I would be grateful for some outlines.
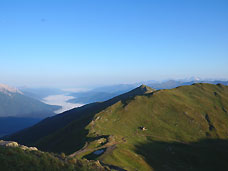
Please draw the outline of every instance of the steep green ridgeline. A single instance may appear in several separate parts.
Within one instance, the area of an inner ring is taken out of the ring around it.
[[[84,125],[85,127],[91,120],[95,114],[112,105],[119,101],[128,99],[129,98],[133,97],[136,95],[140,95],[154,91],[154,89],[147,87],[143,85],[131,91],[115,97],[111,99],[104,102],[101,102],[93,103],[67,111],[61,114],[56,115],[52,117],[47,118],[35,125],[29,128],[9,136],[2,138],[8,140],[13,140],[19,142],[20,144],[31,145],[33,146],[37,142],[44,137],[50,135],[63,128],[67,125],[76,120],[80,124],[76,125],[77,129],[84,129]],[[72,151],[72,148],[77,149],[81,147],[76,145],[82,143],[81,142],[77,140],[76,144],[73,144],[73,147],[69,147],[69,152]],[[78,133],[79,135],[72,137],[74,138],[80,136],[85,137],[84,131],[80,132],[79,130]],[[55,141],[49,144],[51,148],[51,145],[54,149],[55,145],[52,143],[58,143]],[[45,145],[43,149],[45,150],[49,149],[49,147]]]
[[[77,160],[72,158],[68,158],[64,155],[60,155],[52,154],[46,152],[36,151],[31,151],[23,150],[18,147],[4,147],[0,146],[0,170],[3,171],[12,171],[16,170],[25,171],[31,170],[32,171],[65,171],[63,170],[70,171],[76,170],[79,171],[90,171],[88,170],[94,171],[98,171],[109,170],[109,168],[101,166],[99,162],[84,160]]]
[[[127,170],[204,170],[214,170],[220,168],[227,168],[226,160],[228,159],[227,143],[228,133],[228,87],[223,85],[199,84],[195,84],[190,86],[184,86],[169,90],[162,90],[144,95],[129,98],[118,102],[106,108],[95,115],[89,115],[73,122],[62,129],[38,141],[36,145],[41,148],[52,151],[72,153],[87,142],[83,150],[76,152],[75,156],[79,158],[84,157],[90,159],[98,159],[107,164],[118,166]],[[106,150],[103,154],[99,156],[93,154],[93,152],[100,149]]]
[[[228,156],[228,121],[228,86],[205,84],[196,84],[189,86],[184,86],[169,90],[161,90],[150,93],[146,91],[142,93],[143,88],[148,89],[147,87],[143,86],[131,91],[131,96],[127,95],[123,95],[102,103],[97,103],[104,106],[95,112],[83,113],[83,116],[60,128],[51,134],[44,136],[33,142],[38,148],[49,151],[57,152],[74,153],[70,156],[78,158],[97,159],[106,164],[112,167],[116,166],[126,170],[187,170],[228,170],[228,166],[227,162]],[[97,155],[93,153],[98,150],[104,150],[104,153]],[[73,115],[74,111],[69,111],[64,115]],[[141,93],[134,93],[139,90]],[[83,146],[82,150],[78,150]]]
[[[227,150],[228,144],[226,140],[228,137],[228,87],[220,85],[200,84],[196,84],[191,86],[185,86],[170,90],[161,90],[145,96],[137,96],[134,100],[130,100],[127,105],[120,102],[101,112],[95,116],[94,122],[91,122],[86,128],[89,132],[87,137],[95,137],[96,134],[101,135],[114,135],[116,146],[113,151],[108,151],[97,158],[106,163],[117,165],[128,170],[133,170],[136,168],[140,170],[148,170],[152,169],[157,170],[212,170],[228,168],[226,161],[228,158],[228,152]],[[145,127],[145,132],[139,127]],[[218,139],[222,139],[220,142]]]

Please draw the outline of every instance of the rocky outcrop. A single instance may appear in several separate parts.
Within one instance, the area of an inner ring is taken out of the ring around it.
[[[21,145],[16,142],[12,141],[6,141],[0,140],[0,146],[9,147],[18,147],[22,149],[23,150],[33,151],[37,151],[39,150],[35,147],[29,147],[22,145]]]
[[[10,147],[17,147],[20,145],[16,142],[12,141],[6,141],[0,140],[0,144],[1,146]]]

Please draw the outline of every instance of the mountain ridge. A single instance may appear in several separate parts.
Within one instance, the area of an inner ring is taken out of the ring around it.
[[[128,92],[103,102],[97,102],[85,105],[84,106],[73,109],[70,110],[54,116],[53,117],[49,117],[45,119],[37,124],[31,127],[30,129],[32,129],[36,135],[36,137],[32,136],[32,137],[27,136],[26,133],[28,129],[23,130],[22,133],[25,137],[29,137],[27,138],[29,139],[25,138],[27,143],[29,144],[34,141],[38,140],[40,136],[45,136],[56,131],[56,130],[61,128],[65,126],[75,119],[79,119],[84,113],[88,114],[89,112],[92,115],[119,101],[120,100],[126,100],[135,96],[136,95],[142,95],[148,91],[152,92],[154,90],[153,89],[142,86],[144,87],[139,87],[132,90]],[[22,140],[24,139],[22,135],[20,135],[21,131],[12,135],[17,137],[17,141],[21,143],[26,143]],[[40,127],[45,127],[41,130],[46,130],[39,135],[40,130],[39,132]],[[10,138],[6,136],[7,138],[5,139],[10,139]]]
[[[138,95],[134,94],[137,89],[129,92],[121,96],[118,96],[103,103],[107,105],[105,108],[100,108],[93,112],[89,111],[82,117],[76,119],[48,135],[41,137],[35,141],[30,143],[46,151],[59,152],[64,152],[78,158],[94,159],[99,160],[104,163],[117,166],[126,170],[168,170],[187,170],[211,170],[207,168],[227,168],[226,164],[222,162],[226,157],[228,152],[223,150],[228,144],[226,140],[228,136],[227,132],[228,128],[228,87],[221,84],[216,85],[201,83],[197,83],[192,85],[182,86],[172,89],[164,89]],[[75,109],[64,113],[64,115],[76,115]],[[23,132],[12,138],[18,139]],[[219,149],[220,159],[216,156]],[[196,157],[198,163],[194,162]],[[89,104],[96,105],[101,103]],[[208,164],[213,162],[215,165]]]
[[[78,103],[87,104],[100,101],[105,101],[122,94],[132,90],[136,88],[142,84],[144,84],[148,86],[157,90],[162,89],[171,89],[180,86],[187,85],[191,85],[195,83],[205,83],[216,84],[220,83],[226,85],[228,85],[228,81],[222,80],[209,80],[197,79],[197,77],[195,78],[186,79],[178,80],[168,80],[160,82],[158,81],[147,81],[131,84],[121,84],[106,86],[95,88],[88,91],[74,93],[70,93],[70,97],[71,96],[75,97],[67,102],[74,103]]]

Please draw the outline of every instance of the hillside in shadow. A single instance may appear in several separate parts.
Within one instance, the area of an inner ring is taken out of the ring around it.
[[[148,164],[156,171],[184,171],[211,171],[220,170],[218,171],[228,170],[228,140],[214,139],[205,139],[197,142],[187,144],[185,143],[172,142],[152,141],[145,143],[136,145],[136,150],[135,152],[143,156]]]

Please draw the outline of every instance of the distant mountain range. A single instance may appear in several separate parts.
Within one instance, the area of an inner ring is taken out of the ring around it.
[[[66,93],[66,92],[60,89],[54,88],[33,88],[25,87],[22,87],[18,88],[19,90],[20,91],[26,96],[37,99],[38,100],[42,101],[43,99],[44,98],[51,95],[58,95]]]
[[[105,101],[119,95],[127,92],[137,87],[138,84],[119,84],[121,85],[116,85],[100,87],[93,89],[89,91],[73,93],[71,93],[68,95],[75,97],[75,98],[68,101],[68,102],[75,103],[79,103],[86,104],[96,102],[100,102]]]
[[[33,125],[42,119],[54,115],[54,111],[55,111],[61,108],[57,106],[48,105],[40,101],[33,98],[27,96],[21,91],[15,88],[13,88],[3,84],[0,84],[0,137],[4,135],[12,133]]]
[[[155,81],[148,81],[132,84],[121,84],[117,85],[105,86],[93,89],[89,91],[82,92],[72,93],[69,95],[75,97],[74,99],[69,100],[69,102],[73,103],[77,103],[86,104],[96,102],[101,102],[127,92],[137,87],[141,84],[145,84],[157,90],[164,89],[171,89],[180,86],[187,85],[191,85],[194,83],[204,83],[217,84],[219,83],[224,85],[228,85],[228,81],[212,80],[202,80],[196,77],[192,78],[183,80],[170,80],[161,82]]]
[[[62,152],[69,154],[69,157],[77,159],[85,158],[89,160],[97,160],[109,166],[115,166],[116,170],[222,170],[228,170],[227,159],[228,151],[226,150],[228,146],[228,86],[221,84],[194,83],[193,85],[186,85],[171,89],[167,89],[155,90],[147,86],[143,85],[121,95],[115,97],[103,102],[92,103],[63,113],[46,119],[29,128],[9,136],[4,137],[4,139],[17,141],[22,144],[30,146],[35,146],[42,150],[59,153]]]
[[[187,85],[191,85],[195,83],[202,83],[219,84],[228,85],[228,81],[212,80],[204,80],[194,79],[196,80],[186,81],[170,80],[163,82],[159,83],[155,83],[147,84],[149,86],[154,88],[158,90],[161,89],[170,89],[175,88],[179,86]]]
[[[18,117],[26,117],[39,118],[43,118],[54,115],[53,111],[57,110],[61,107],[57,106],[54,106],[45,104],[40,101],[30,97],[26,96],[19,90],[14,88],[10,88],[10,87],[6,85],[0,84],[0,117],[13,117],[11,116]]]

